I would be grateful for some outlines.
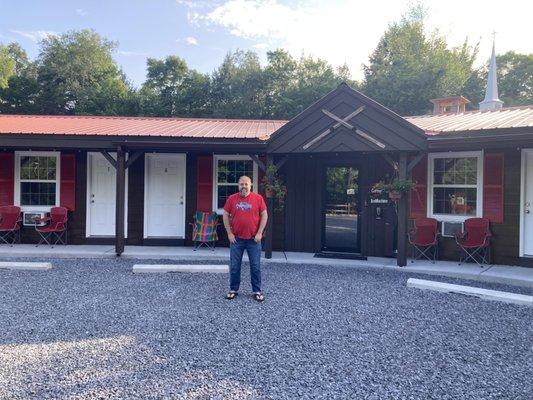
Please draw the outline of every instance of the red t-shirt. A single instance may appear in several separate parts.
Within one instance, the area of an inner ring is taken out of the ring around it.
[[[228,197],[223,209],[231,215],[231,229],[233,234],[237,237],[243,239],[249,239],[254,238],[259,228],[260,220],[260,213],[266,209],[266,205],[262,196],[251,191],[248,196],[242,198],[238,192]]]

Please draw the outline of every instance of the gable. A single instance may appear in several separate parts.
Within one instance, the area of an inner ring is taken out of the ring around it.
[[[422,130],[385,107],[356,91],[345,84],[341,84],[334,90],[312,105],[275,132],[269,139],[268,152],[277,153],[308,153],[329,152],[334,148],[338,151],[419,151],[427,148],[426,138]],[[336,120],[326,114],[324,110],[341,119],[345,118],[356,111],[359,107],[363,107],[362,111],[345,121],[352,129],[341,124]],[[374,140],[364,138],[365,134]]]

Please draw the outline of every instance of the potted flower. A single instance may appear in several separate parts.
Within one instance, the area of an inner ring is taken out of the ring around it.
[[[267,198],[274,198],[277,202],[277,209],[280,210],[284,208],[284,202],[287,190],[281,179],[278,174],[278,169],[275,165],[271,164],[267,166],[261,184]]]
[[[381,181],[374,184],[371,190],[372,193],[380,191],[388,193],[390,199],[394,201],[400,200],[404,193],[410,192],[416,185],[412,180],[405,180],[395,179],[388,183]]]

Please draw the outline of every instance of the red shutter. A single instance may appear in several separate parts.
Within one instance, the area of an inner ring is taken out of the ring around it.
[[[76,173],[76,158],[75,154],[69,153],[61,153],[60,166],[60,205],[71,211],[75,211],[75,191],[76,187],[75,183]]]
[[[212,211],[213,207],[213,156],[199,156],[197,160],[197,211],[201,211],[208,212]]]
[[[15,160],[14,153],[10,152],[2,152],[0,155],[0,206],[7,205],[14,205],[14,172]]]
[[[483,190],[483,216],[495,223],[503,223],[504,219],[504,153],[486,153],[484,159],[484,175]]]
[[[411,208],[410,213],[411,218],[419,218],[427,216],[427,172],[427,162],[428,164],[427,155],[418,162],[412,170],[412,180],[417,184],[411,193],[410,204]]]

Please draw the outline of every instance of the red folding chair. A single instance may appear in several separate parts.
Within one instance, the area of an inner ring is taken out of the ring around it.
[[[43,227],[35,226],[36,231],[40,234],[40,240],[36,247],[43,243],[53,246],[59,243],[66,245],[67,241],[67,232],[68,210],[64,207],[52,207],[49,216],[44,218],[38,217],[34,219],[36,223],[47,222],[49,224]]]
[[[16,206],[0,206],[0,242],[7,244],[13,245],[16,241],[20,242],[20,231],[22,219],[21,216],[21,211],[20,207]]]
[[[490,240],[491,236],[489,224],[489,220],[485,218],[470,218],[464,221],[464,233],[456,233],[455,238],[460,250],[460,258],[459,265],[471,259],[479,265],[490,264]]]
[[[434,263],[438,256],[438,221],[433,218],[419,218],[414,221],[414,228],[409,232],[408,237],[409,242],[412,246],[413,252],[411,263],[423,257]],[[429,257],[432,253],[432,258]]]

